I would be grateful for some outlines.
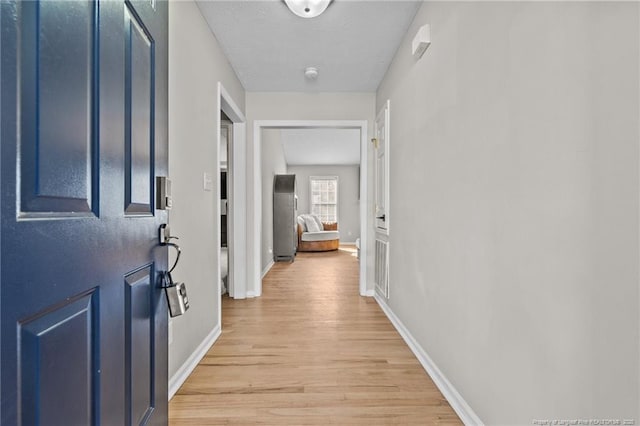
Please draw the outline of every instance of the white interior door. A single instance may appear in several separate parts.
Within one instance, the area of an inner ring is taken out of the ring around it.
[[[388,151],[389,129],[389,101],[387,101],[382,109],[377,116],[375,124],[375,208],[374,212],[376,229],[384,232],[388,232],[389,215],[388,170]]]
[[[374,276],[375,290],[378,295],[388,299],[390,295],[389,288],[389,177],[389,109],[390,103],[388,99],[381,111],[377,115],[375,123],[375,137],[374,141],[375,163],[374,167],[375,177],[375,224],[376,228],[374,257],[375,256]]]

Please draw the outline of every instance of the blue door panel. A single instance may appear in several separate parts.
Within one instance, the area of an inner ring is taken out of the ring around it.
[[[153,279],[152,266],[147,266],[125,277],[126,306],[125,310],[126,324],[126,364],[128,381],[127,391],[130,396],[127,400],[128,421],[126,425],[141,425],[151,414],[155,404],[153,392],[154,387],[154,325],[151,314],[154,310],[152,294],[152,285]]]
[[[50,1],[38,2],[21,2],[20,9],[20,54],[18,58],[17,71],[20,83],[20,113],[21,117],[20,150],[21,213],[25,216],[35,212],[45,216],[49,213],[85,214],[92,211],[94,191],[94,155],[97,151],[96,104],[94,93],[99,83],[94,45],[97,39],[96,5],[92,2],[73,1],[68,4]]]
[[[154,107],[154,75],[155,71],[154,56],[154,41],[138,15],[134,12],[132,4],[127,4],[125,11],[125,37],[126,41],[125,84],[126,107],[128,111],[125,124],[126,162],[126,189],[125,210],[127,214],[152,214],[153,171],[151,159],[154,151],[153,141]]]
[[[95,368],[97,364],[96,343],[94,339],[98,332],[95,317],[97,306],[95,292],[81,296],[27,320],[19,323],[20,346],[19,383],[21,403],[22,424],[80,425],[93,423],[97,402]]]
[[[0,196],[0,425],[115,425],[138,424],[162,425],[167,423],[167,306],[157,277],[167,268],[167,252],[157,241],[157,228],[168,219],[165,211],[155,210],[153,200],[155,175],[167,175],[167,3],[163,1],[29,1],[7,0],[0,2],[0,181],[2,189]]]

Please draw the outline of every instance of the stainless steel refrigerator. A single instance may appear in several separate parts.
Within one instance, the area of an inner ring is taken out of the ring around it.
[[[297,248],[297,223],[296,219],[297,215],[296,178],[294,174],[274,175],[273,205],[273,236],[274,258],[275,261],[289,260],[294,261]]]

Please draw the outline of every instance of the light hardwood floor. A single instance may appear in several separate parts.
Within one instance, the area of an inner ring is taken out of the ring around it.
[[[462,424],[458,418],[374,300],[358,295],[358,266],[354,248],[343,248],[339,251],[324,253],[299,253],[294,263],[277,263],[263,280],[263,297],[236,301],[224,297],[222,335],[171,401],[169,411],[171,425],[255,424],[288,425],[368,424],[441,425]]]

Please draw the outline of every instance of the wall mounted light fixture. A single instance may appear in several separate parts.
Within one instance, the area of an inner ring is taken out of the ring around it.
[[[311,18],[316,17],[323,13],[328,7],[332,0],[284,0],[285,3],[291,11],[298,16],[305,18]]]

